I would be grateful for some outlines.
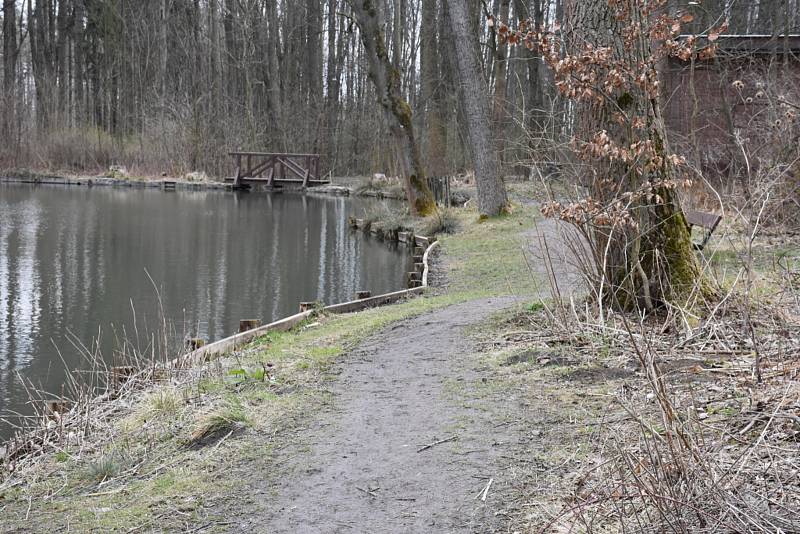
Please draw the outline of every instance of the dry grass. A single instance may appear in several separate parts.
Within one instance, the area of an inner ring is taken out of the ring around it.
[[[497,326],[482,342],[510,387],[521,381],[534,403],[545,404],[554,395],[565,413],[579,407],[579,413],[567,421],[552,415],[559,437],[544,442],[537,458],[547,458],[545,471],[520,469],[520,491],[509,508],[515,524],[539,532],[794,532],[800,530],[800,342],[800,292],[796,288],[796,250],[781,239],[781,261],[774,261],[775,245],[729,228],[714,236],[716,251],[708,250],[703,260],[707,275],[716,277],[723,295],[708,308],[688,310],[675,308],[646,316],[616,313],[596,307],[596,303],[568,297],[555,285],[564,281],[546,253],[540,261],[550,264],[552,299],[537,301]],[[557,463],[569,447],[577,452]]]

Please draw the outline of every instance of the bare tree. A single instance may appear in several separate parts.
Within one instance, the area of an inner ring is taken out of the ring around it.
[[[694,251],[688,226],[678,202],[676,168],[681,160],[669,152],[664,124],[661,114],[657,64],[651,45],[654,13],[648,3],[637,0],[614,3],[604,0],[571,0],[567,3],[566,48],[565,68],[558,72],[562,86],[576,101],[575,121],[583,153],[589,163],[586,181],[591,197],[583,206],[603,206],[586,220],[601,278],[612,304],[624,308],[639,306],[650,309],[660,303],[670,302],[682,305],[710,294],[711,289],[704,280]],[[573,83],[573,79],[598,81]]]
[[[420,215],[427,215],[436,208],[428,185],[412,123],[412,110],[402,95],[400,84],[401,75],[398,69],[393,65],[388,53],[382,19],[382,2],[378,0],[351,0],[353,10],[361,32],[361,37],[369,67],[369,76],[375,87],[379,103],[384,111],[395,144],[397,160],[404,178],[407,199],[413,212]]]
[[[508,202],[505,187],[500,174],[500,165],[491,134],[491,118],[489,110],[487,85],[480,66],[475,45],[475,37],[470,30],[466,0],[447,0],[448,12],[451,31],[454,37],[457,60],[468,138],[475,169],[478,208],[481,216],[494,216],[500,214],[506,207]]]

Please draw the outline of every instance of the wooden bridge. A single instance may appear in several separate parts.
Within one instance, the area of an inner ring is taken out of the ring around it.
[[[261,184],[271,187],[279,186],[285,184],[298,184],[304,187],[311,187],[331,183],[320,175],[319,154],[268,153],[262,152],[230,152],[229,154],[234,160],[236,168],[235,176],[225,180],[233,182],[235,187],[249,186],[255,184]]]

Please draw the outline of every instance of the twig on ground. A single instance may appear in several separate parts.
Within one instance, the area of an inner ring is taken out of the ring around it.
[[[417,450],[417,453],[422,452],[435,446],[448,442],[453,441],[457,439],[457,435],[456,435],[451,436],[451,437],[434,442],[424,446]]]
[[[490,478],[488,482],[484,488],[478,493],[475,498],[476,499],[480,498],[481,501],[485,502],[490,488],[493,483],[494,478]]]
[[[371,489],[366,489],[356,486],[355,486],[357,490],[361,491],[373,497],[377,497],[378,495]],[[380,488],[375,488],[378,489]]]

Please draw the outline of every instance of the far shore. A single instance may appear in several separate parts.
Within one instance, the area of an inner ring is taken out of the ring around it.
[[[74,174],[60,171],[41,171],[25,169],[0,170],[0,183],[18,183],[44,185],[77,186],[91,187],[95,186],[160,189],[167,190],[218,191],[235,191],[233,184],[201,173],[189,173],[180,177],[162,176],[133,176],[115,172],[99,175]],[[276,190],[297,191],[322,195],[371,197],[375,198],[402,199],[403,195],[392,191],[367,189],[358,187],[359,182],[366,179],[362,177],[333,177],[331,184],[304,189],[300,188],[288,188]],[[255,191],[271,191],[265,188],[256,188]]]

